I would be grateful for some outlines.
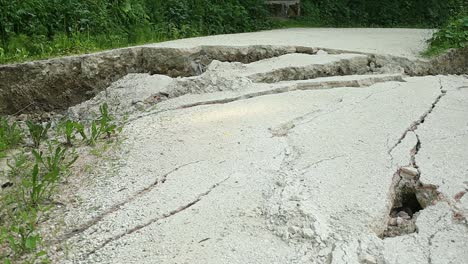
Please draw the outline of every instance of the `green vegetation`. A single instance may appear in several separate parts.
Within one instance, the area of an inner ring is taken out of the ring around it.
[[[64,135],[63,136],[65,140],[64,145],[71,147],[73,146],[77,135],[81,136],[82,140],[86,140],[87,138],[85,131],[85,127],[82,123],[70,120],[67,120],[63,122],[58,126],[58,134]]]
[[[276,26],[285,28],[292,27],[327,27],[331,26],[342,27],[405,27],[428,28],[437,28],[442,27],[429,41],[429,47],[424,55],[429,56],[437,55],[450,48],[461,48],[466,46],[468,41],[468,7],[465,0],[449,0],[445,1],[433,0],[424,1],[420,0],[406,1],[382,0],[383,1],[365,0],[304,0],[301,2],[302,12],[302,17],[292,20],[281,20],[277,21]]]
[[[377,1],[373,0],[302,0],[302,7],[303,17],[298,20],[314,26],[364,27],[407,27],[430,28],[436,28],[442,25],[451,17],[457,14],[464,8],[466,4],[465,0],[447,0],[443,1],[437,0],[381,0]]]
[[[313,26],[356,27],[407,27],[436,28],[446,24],[449,19],[466,10],[466,0],[380,0],[303,0],[301,4],[303,17],[287,22],[275,22],[270,19],[269,9],[263,0],[89,0],[0,0],[0,63],[6,63],[73,54],[98,51],[111,48],[197,36],[251,31],[279,27]]]
[[[40,259],[45,260],[45,252],[39,249],[42,241],[41,237],[37,230],[39,223],[44,220],[45,214],[51,207],[51,196],[62,179],[68,175],[71,166],[78,157],[73,154],[69,154],[67,149],[56,146],[49,143],[48,149],[42,151],[34,149],[32,151],[33,157],[27,155],[23,153],[15,157],[13,163],[9,165],[10,169],[8,173],[8,178],[11,185],[0,198],[0,222],[2,225],[0,232],[0,255],[9,262],[22,261],[26,253],[30,263]]]
[[[448,0],[444,1],[434,0],[384,0],[380,1],[370,0],[302,0],[303,18],[285,23],[272,23],[268,9],[262,0],[81,0],[72,1],[58,0],[0,0],[0,63],[4,63],[97,51],[110,48],[182,38],[215,34],[242,32],[276,27],[307,26],[340,26],[393,27],[397,26],[410,27],[438,27],[465,8],[465,0]]]
[[[270,27],[267,19],[268,13],[263,0],[101,0],[0,0],[0,63],[29,60],[31,59],[94,51],[110,48],[188,37],[215,34],[251,31]]]
[[[433,36],[429,41],[429,48],[424,55],[430,56],[439,54],[446,50],[450,48],[463,48],[468,46],[468,12],[467,14],[461,15],[451,20],[443,27],[437,32]]]
[[[92,146],[95,145],[96,141],[104,136],[107,138],[110,138],[112,134],[116,134],[116,131],[121,131],[114,122],[114,117],[110,116],[108,110],[108,106],[105,102],[104,104],[100,106],[100,115],[97,120],[93,120],[91,123],[91,127],[89,133],[88,144]]]
[[[9,149],[14,148],[19,145],[19,144],[22,140],[22,133],[20,129],[18,127],[17,123],[15,122],[11,124],[5,119],[4,118],[0,118],[0,158],[4,157],[5,156],[5,152]]]
[[[32,140],[34,148],[39,148],[42,141],[47,139],[48,137],[48,130],[50,129],[51,125],[50,123],[44,125],[40,124],[33,123],[33,122],[28,120],[26,123],[28,128],[29,134]]]
[[[38,227],[43,221],[47,220],[47,213],[54,205],[53,196],[56,192],[57,187],[71,174],[71,167],[79,157],[72,147],[82,142],[93,146],[102,139],[108,139],[121,130],[114,117],[110,115],[107,104],[103,104],[100,108],[100,115],[88,124],[70,120],[63,120],[56,126],[56,130],[51,129],[51,123],[39,124],[30,121],[26,121],[28,136],[25,141],[33,144],[23,144],[23,131],[17,123],[10,123],[3,119],[0,123],[0,139],[5,149],[18,148],[21,152],[8,161],[8,170],[3,171],[8,180],[7,184],[3,186],[0,195],[0,258],[5,263],[48,263],[47,256]]]

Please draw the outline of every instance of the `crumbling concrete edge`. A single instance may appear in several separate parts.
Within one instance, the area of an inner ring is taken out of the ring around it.
[[[0,66],[0,114],[15,114],[23,112],[62,110],[89,99],[107,87],[113,82],[130,73],[164,74],[173,77],[181,77],[200,75],[213,60],[248,63],[292,53],[316,54],[320,49],[330,54],[354,53],[367,55],[369,67],[377,69],[400,67],[405,74],[412,76],[443,74],[459,74],[468,73],[468,48],[453,51],[431,60],[414,60],[402,57],[314,47],[293,46],[253,45],[251,46],[201,46],[193,48],[174,48],[142,46],[118,49],[96,53]]]

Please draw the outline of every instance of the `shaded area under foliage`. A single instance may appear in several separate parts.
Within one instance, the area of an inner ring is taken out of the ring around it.
[[[370,0],[302,0],[302,6],[303,20],[323,26],[348,26],[383,27],[414,27],[437,28],[444,24],[450,18],[462,12],[466,7],[466,1],[462,0],[448,0],[444,1],[436,0],[379,0],[381,1]]]

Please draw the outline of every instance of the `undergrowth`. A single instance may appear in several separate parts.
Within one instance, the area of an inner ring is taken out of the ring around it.
[[[428,40],[429,46],[427,50],[424,55],[431,56],[437,55],[442,53],[448,49],[453,48],[463,48],[468,46],[468,13],[455,18],[451,20],[443,27],[434,34],[431,39]]]
[[[302,16],[299,20],[303,22],[319,26],[336,27],[402,27],[435,28],[441,26],[451,17],[457,14],[466,7],[466,0],[427,0],[423,1],[417,0],[381,0],[377,1],[373,0],[301,0]]]
[[[270,12],[264,0],[80,0],[69,1],[53,0],[26,0],[20,1],[0,0],[0,63],[10,63],[75,54],[88,53],[108,49],[191,37],[253,31],[276,28],[291,27],[314,27],[318,26],[331,27],[406,27],[433,28],[441,26],[451,17],[466,8],[466,0],[429,0],[425,1],[389,0],[301,0],[302,17],[296,20],[283,22],[272,21]]]
[[[34,59],[96,51],[106,49],[153,42],[206,35],[252,31],[269,28],[268,14],[264,0],[223,0],[219,1],[205,0],[78,0],[70,1],[48,0],[26,0],[20,1],[0,0],[0,63],[16,62]]]
[[[48,212],[58,203],[54,200],[59,186],[72,174],[71,169],[78,157],[75,148],[85,145],[93,146],[98,142],[102,140],[108,141],[120,131],[121,127],[109,112],[107,104],[103,104],[100,108],[100,112],[97,118],[88,123],[84,123],[67,119],[62,120],[55,127],[48,123],[41,124],[26,120],[24,128],[14,122],[9,122],[4,118],[0,123],[0,138],[4,144],[6,149],[16,148],[20,154],[13,155],[7,160],[8,168],[2,169],[2,173],[9,182],[3,184],[0,194],[0,257],[4,263],[49,263],[45,246],[38,228],[47,218]]]

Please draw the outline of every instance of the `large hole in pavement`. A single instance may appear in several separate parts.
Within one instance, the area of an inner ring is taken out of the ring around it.
[[[415,193],[414,190],[408,190],[407,192],[402,195],[402,206],[397,208],[392,209],[392,213],[397,213],[402,211],[407,212],[407,214],[411,217],[416,213],[423,209],[419,202],[418,201]]]
[[[392,207],[388,216],[388,222],[385,230],[381,235],[382,238],[394,237],[414,233],[418,231],[416,223],[417,218],[423,209],[433,204],[437,200],[439,195],[436,186],[422,184],[419,180],[419,173],[411,167],[410,170],[400,169],[396,175],[399,179],[398,182],[394,188],[395,195],[394,196]]]

